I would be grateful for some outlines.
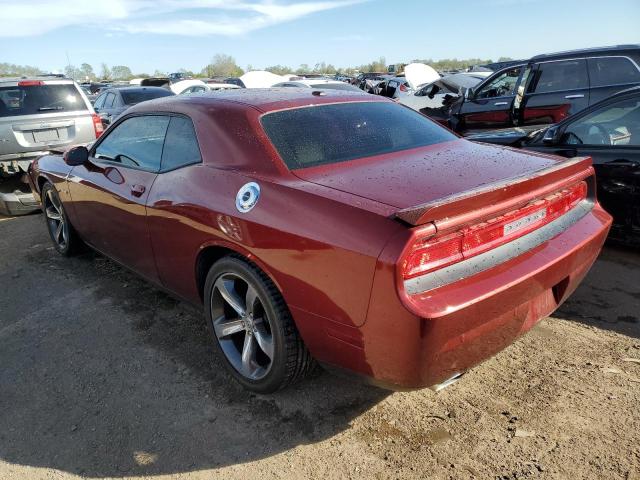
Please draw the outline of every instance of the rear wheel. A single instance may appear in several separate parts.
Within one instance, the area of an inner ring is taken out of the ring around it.
[[[235,379],[247,389],[260,393],[270,393],[287,386],[303,377],[315,367],[315,363],[303,343],[284,300],[273,283],[258,267],[238,257],[232,256],[223,258],[214,264],[208,274],[205,286],[205,312],[215,343],[225,359],[226,366]]]
[[[53,184],[46,182],[42,189],[42,201],[45,218],[50,236],[55,248],[61,255],[66,256],[72,255],[78,251],[82,243],[69,221],[59,196]]]

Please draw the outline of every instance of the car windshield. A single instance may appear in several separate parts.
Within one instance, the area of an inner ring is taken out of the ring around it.
[[[345,102],[334,104],[298,108],[269,113],[263,116],[261,121],[264,129],[289,169],[296,169],[342,162],[357,158],[367,157],[410,149],[453,140],[457,137],[419,113],[394,103],[380,102]]]
[[[87,107],[77,88],[72,84],[37,84],[32,85],[0,87],[0,117],[20,116],[63,111],[88,111]]]
[[[123,91],[121,92],[123,100],[126,105],[131,105],[161,97],[172,96],[172,92],[163,89],[153,90],[145,90]]]

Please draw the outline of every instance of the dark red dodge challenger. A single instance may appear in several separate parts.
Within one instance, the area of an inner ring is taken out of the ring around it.
[[[552,311],[572,293],[597,257],[612,221],[595,199],[594,171],[588,158],[571,159],[474,144],[454,135],[422,115],[386,99],[352,92],[273,89],[232,91],[204,96],[163,98],[133,106],[92,145],[42,157],[29,169],[33,191],[41,200],[51,238],[60,254],[71,255],[83,242],[189,302],[202,304],[213,338],[233,376],[248,389],[265,393],[284,387],[313,368],[316,362],[353,371],[382,385],[403,388],[442,387],[479,362],[495,354]]]

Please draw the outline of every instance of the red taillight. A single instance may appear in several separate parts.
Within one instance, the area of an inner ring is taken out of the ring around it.
[[[405,92],[409,91],[408,90],[407,86],[404,84],[400,84],[400,88],[399,86],[400,91]]]
[[[481,223],[465,227],[457,232],[438,238],[417,238],[409,248],[401,264],[403,279],[409,279],[444,267],[490,250],[524,235],[558,218],[587,197],[587,184],[583,181],[573,186],[517,209]]]
[[[100,137],[104,130],[104,127],[100,118],[97,114],[93,114],[92,117],[95,133],[95,137],[98,138]]]
[[[25,81],[20,81],[18,82],[18,86],[22,87],[29,86],[39,86],[44,85],[44,82],[43,81],[33,80],[23,80]]]

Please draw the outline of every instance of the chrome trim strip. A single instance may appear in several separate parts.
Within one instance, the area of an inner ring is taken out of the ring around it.
[[[505,244],[481,254],[439,270],[404,281],[404,287],[407,294],[412,295],[419,294],[469,277],[496,266],[520,255],[536,247],[558,235],[577,222],[592,210],[594,204],[592,200],[588,199],[583,201],[566,214],[534,231]]]

